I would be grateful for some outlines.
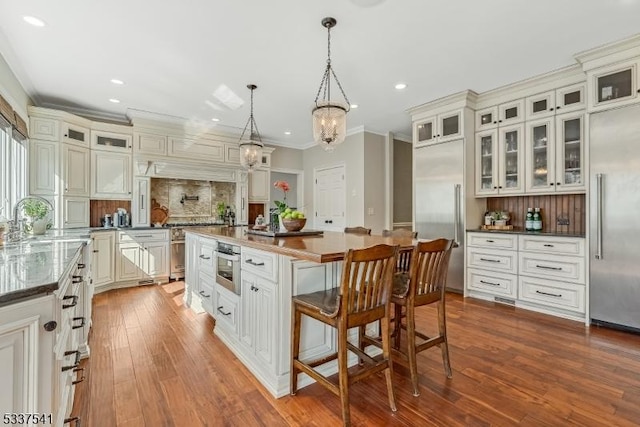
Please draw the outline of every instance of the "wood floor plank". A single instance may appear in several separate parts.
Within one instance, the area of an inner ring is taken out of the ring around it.
[[[637,426],[640,416],[640,336],[601,328],[587,328],[582,324],[504,305],[449,295],[447,302],[447,322],[453,378],[445,377],[440,351],[436,348],[418,354],[420,396],[412,397],[409,370],[399,362],[393,365],[398,412],[389,410],[383,375],[374,376],[352,386],[350,390],[352,422],[354,426],[597,426]],[[302,389],[295,395],[275,399],[213,333],[215,322],[208,314],[194,314],[182,301],[183,283],[173,282],[167,285],[114,290],[96,295],[93,302],[93,325],[90,336],[91,357],[83,362],[86,380],[77,386],[74,413],[79,413],[88,426],[284,426],[337,426],[342,424],[340,402],[336,396],[317,384]],[[435,310],[425,308],[417,313],[417,323],[424,331],[433,332],[437,319]]]

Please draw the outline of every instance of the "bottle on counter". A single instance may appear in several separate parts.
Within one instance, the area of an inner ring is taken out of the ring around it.
[[[525,222],[525,230],[528,231],[533,231],[533,219],[534,215],[533,212],[533,208],[527,208],[527,212]]]
[[[536,208],[534,209],[533,220],[533,231],[541,231],[542,229],[542,220],[540,212],[540,208]]]

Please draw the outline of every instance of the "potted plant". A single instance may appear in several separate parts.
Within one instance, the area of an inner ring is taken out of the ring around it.
[[[36,235],[41,235],[45,233],[47,229],[51,228],[52,224],[48,216],[50,209],[48,205],[44,201],[35,199],[29,199],[24,202],[23,207],[23,213],[25,217],[25,232]]]
[[[494,225],[499,226],[505,226],[508,220],[509,220],[509,216],[507,212],[497,211],[496,211],[492,213],[492,217],[494,221]]]

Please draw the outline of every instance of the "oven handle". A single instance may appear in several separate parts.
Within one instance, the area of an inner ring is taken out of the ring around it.
[[[240,255],[231,255],[219,252],[217,252],[217,255],[219,258],[235,262],[239,262],[240,260]]]
[[[175,241],[171,241],[171,244],[185,244],[185,240],[173,240]]]

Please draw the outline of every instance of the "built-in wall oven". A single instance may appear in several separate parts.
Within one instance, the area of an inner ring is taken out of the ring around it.
[[[241,293],[240,256],[240,247],[238,246],[222,242],[218,242],[217,249],[216,274],[216,279],[217,283],[238,295]]]

